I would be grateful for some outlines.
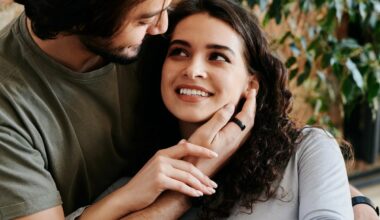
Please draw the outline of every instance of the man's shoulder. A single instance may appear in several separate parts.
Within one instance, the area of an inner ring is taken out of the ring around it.
[[[3,84],[7,80],[12,76],[16,76],[21,73],[20,69],[21,69],[23,57],[20,52],[20,43],[18,38],[17,40],[18,34],[14,33],[15,27],[17,24],[17,19],[10,24],[2,30],[0,32],[0,80]]]
[[[12,83],[22,82],[22,72],[23,72],[20,67],[17,63],[16,61],[13,61],[3,56],[3,54],[0,54],[0,80],[3,85],[4,85],[12,81]]]

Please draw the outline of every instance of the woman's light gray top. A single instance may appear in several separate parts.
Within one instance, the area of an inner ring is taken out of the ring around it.
[[[236,208],[234,214],[228,219],[241,220],[289,220],[298,219],[307,220],[311,219],[316,220],[330,220],[334,219],[345,220],[349,220],[353,219],[353,210],[351,204],[351,200],[347,175],[344,161],[339,147],[335,139],[321,129],[313,128],[305,128],[303,134],[309,133],[302,141],[299,145],[296,153],[290,160],[286,169],[278,191],[278,196],[265,202],[259,202],[254,205],[252,213],[248,210],[240,208]],[[197,219],[197,209],[191,209],[182,219]]]

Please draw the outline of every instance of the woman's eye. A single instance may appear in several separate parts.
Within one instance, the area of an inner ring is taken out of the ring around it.
[[[209,59],[215,61],[219,61],[226,62],[230,63],[230,61],[227,56],[224,55],[219,53],[213,53],[211,54]]]
[[[185,57],[187,56],[187,52],[184,50],[180,48],[173,48],[175,49],[171,49],[168,54],[168,56],[174,56]]]

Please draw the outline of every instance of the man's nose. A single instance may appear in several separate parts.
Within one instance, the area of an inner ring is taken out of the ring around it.
[[[167,11],[163,11],[157,23],[154,24],[147,29],[147,33],[150,35],[156,35],[161,34],[166,32],[168,27],[168,13]]]

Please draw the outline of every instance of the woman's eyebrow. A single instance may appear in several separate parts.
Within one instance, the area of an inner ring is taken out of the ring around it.
[[[211,49],[226,50],[230,52],[234,55],[236,55],[236,53],[230,48],[226,46],[217,44],[208,44],[206,47],[206,48]]]
[[[187,43],[189,42],[182,40],[177,40],[179,39],[171,41],[169,46],[171,46],[177,44],[188,47],[191,47],[190,43]]]

